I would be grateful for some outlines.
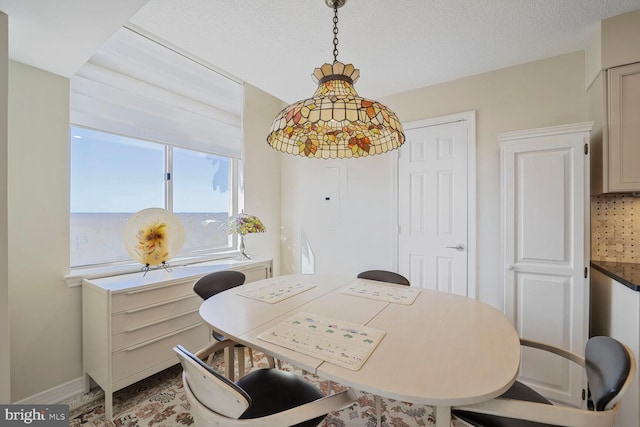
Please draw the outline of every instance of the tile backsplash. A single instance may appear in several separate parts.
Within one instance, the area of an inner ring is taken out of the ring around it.
[[[608,195],[591,196],[591,260],[636,263],[640,263],[640,197],[629,194],[606,194]]]

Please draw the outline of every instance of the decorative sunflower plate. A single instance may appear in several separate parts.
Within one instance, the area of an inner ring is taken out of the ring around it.
[[[129,255],[135,260],[146,266],[154,266],[166,263],[180,251],[184,242],[184,227],[178,216],[168,210],[159,208],[149,208],[138,212],[128,219],[124,227],[123,238],[126,249]]]

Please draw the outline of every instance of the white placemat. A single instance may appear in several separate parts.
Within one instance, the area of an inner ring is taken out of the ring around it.
[[[420,293],[420,290],[414,288],[406,287],[399,288],[382,284],[377,284],[369,282],[364,282],[356,280],[344,288],[341,293],[389,302],[407,305],[411,305]]]
[[[259,339],[320,359],[333,364],[353,370],[357,370],[361,368],[385,335],[385,331],[351,323],[306,312],[300,312],[290,317],[268,330],[258,335]]]
[[[313,284],[310,284],[294,282],[284,280],[257,287],[250,287],[246,289],[240,289],[236,294],[268,303],[276,303],[290,297],[313,288],[317,285]]]

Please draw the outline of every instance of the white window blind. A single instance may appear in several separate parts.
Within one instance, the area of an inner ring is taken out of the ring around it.
[[[241,116],[243,101],[243,88],[241,84],[127,28],[121,28],[71,79],[70,124],[103,131],[241,159],[242,147]]]

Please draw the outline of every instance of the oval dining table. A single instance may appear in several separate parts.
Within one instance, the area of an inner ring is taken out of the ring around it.
[[[437,427],[451,426],[451,407],[487,401],[505,392],[514,382],[518,373],[520,358],[519,338],[513,325],[503,313],[489,305],[468,297],[430,290],[346,277],[319,275],[285,275],[252,282],[216,295],[203,302],[199,311],[202,318],[214,330],[237,342],[259,350],[278,359],[345,386],[395,400],[434,406]],[[265,340],[264,336],[299,312],[382,331],[384,335],[360,367],[355,369],[338,365],[317,354],[310,354]],[[409,304],[386,300],[378,295],[366,295],[368,286],[400,293],[411,291],[415,299]],[[346,292],[355,287],[361,290],[362,294]],[[297,291],[288,293],[284,290],[296,287]],[[281,295],[271,299],[279,290]]]

